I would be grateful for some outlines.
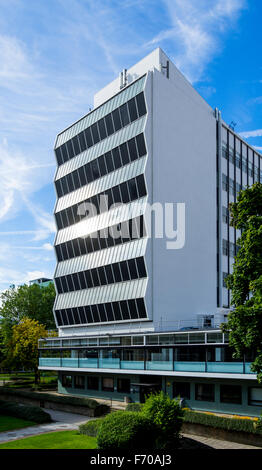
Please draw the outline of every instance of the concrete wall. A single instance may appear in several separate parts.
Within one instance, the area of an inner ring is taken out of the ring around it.
[[[149,112],[145,131],[149,153],[145,174],[149,193],[149,203],[185,203],[186,218],[185,225],[185,245],[182,249],[168,250],[166,246],[167,237],[161,238],[152,237],[148,244],[146,258],[150,281],[147,289],[146,302],[153,310],[153,320],[158,324],[162,317],[162,325],[169,329],[174,328],[177,320],[189,320],[196,318],[196,314],[210,314],[216,311],[216,201],[216,121],[212,110],[185,79],[170,65],[170,80],[156,70],[149,72],[145,93]],[[174,213],[174,229],[176,229],[176,213]]]

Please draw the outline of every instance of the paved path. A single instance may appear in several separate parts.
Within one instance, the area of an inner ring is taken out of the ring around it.
[[[262,448],[245,444],[241,444],[234,442],[215,439],[202,436],[187,434],[183,433],[182,435],[184,439],[183,445],[180,447],[187,449],[207,448],[218,449],[253,449],[261,450]]]
[[[70,430],[78,429],[79,425],[93,419],[79,414],[75,414],[48,409],[43,409],[50,415],[54,422],[39,425],[31,426],[26,428],[4,432],[0,432],[0,443],[31,436],[36,435],[43,433],[55,431]]]

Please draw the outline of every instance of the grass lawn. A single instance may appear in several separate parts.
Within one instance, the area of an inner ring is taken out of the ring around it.
[[[31,421],[24,420],[19,418],[8,416],[0,415],[0,432],[10,431],[12,430],[19,429],[30,426],[36,425],[36,423]]]
[[[96,449],[97,441],[95,437],[91,437],[80,434],[77,430],[73,431],[61,431],[43,434],[36,436],[21,439],[1,444],[0,445],[0,449]]]

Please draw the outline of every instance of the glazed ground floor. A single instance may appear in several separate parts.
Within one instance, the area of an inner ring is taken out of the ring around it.
[[[259,416],[262,411],[262,386],[258,384],[256,380],[224,378],[214,378],[199,376],[199,377],[151,375],[138,374],[85,372],[68,370],[58,371],[58,392],[65,394],[70,394],[76,396],[83,396],[110,400],[134,402],[144,402],[146,396],[153,391],[163,390],[172,398],[180,396],[183,400],[183,406],[189,407],[196,410],[252,416]]]

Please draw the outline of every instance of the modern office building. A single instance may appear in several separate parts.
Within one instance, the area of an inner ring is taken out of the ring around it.
[[[29,285],[37,284],[41,287],[46,287],[51,283],[52,285],[54,281],[52,279],[46,278],[36,278],[38,279],[31,280],[29,281]]]
[[[235,361],[225,336],[218,327],[225,320],[230,307],[230,295],[223,280],[232,269],[239,233],[229,225],[228,204],[235,200],[240,189],[262,180],[261,155],[238,135],[222,120],[220,110],[211,108],[179,71],[162,50],[158,48],[137,64],[121,73],[119,77],[95,95],[93,110],[58,135],[55,144],[57,167],[55,182],[57,197],[55,212],[57,231],[55,242],[57,264],[54,278],[57,292],[54,311],[59,337],[40,341],[40,369],[59,370],[59,392],[134,401],[142,400],[148,391],[162,388],[172,396],[180,395],[185,398],[188,406],[199,409],[255,414],[261,413],[262,391],[250,369],[251,356]]]

